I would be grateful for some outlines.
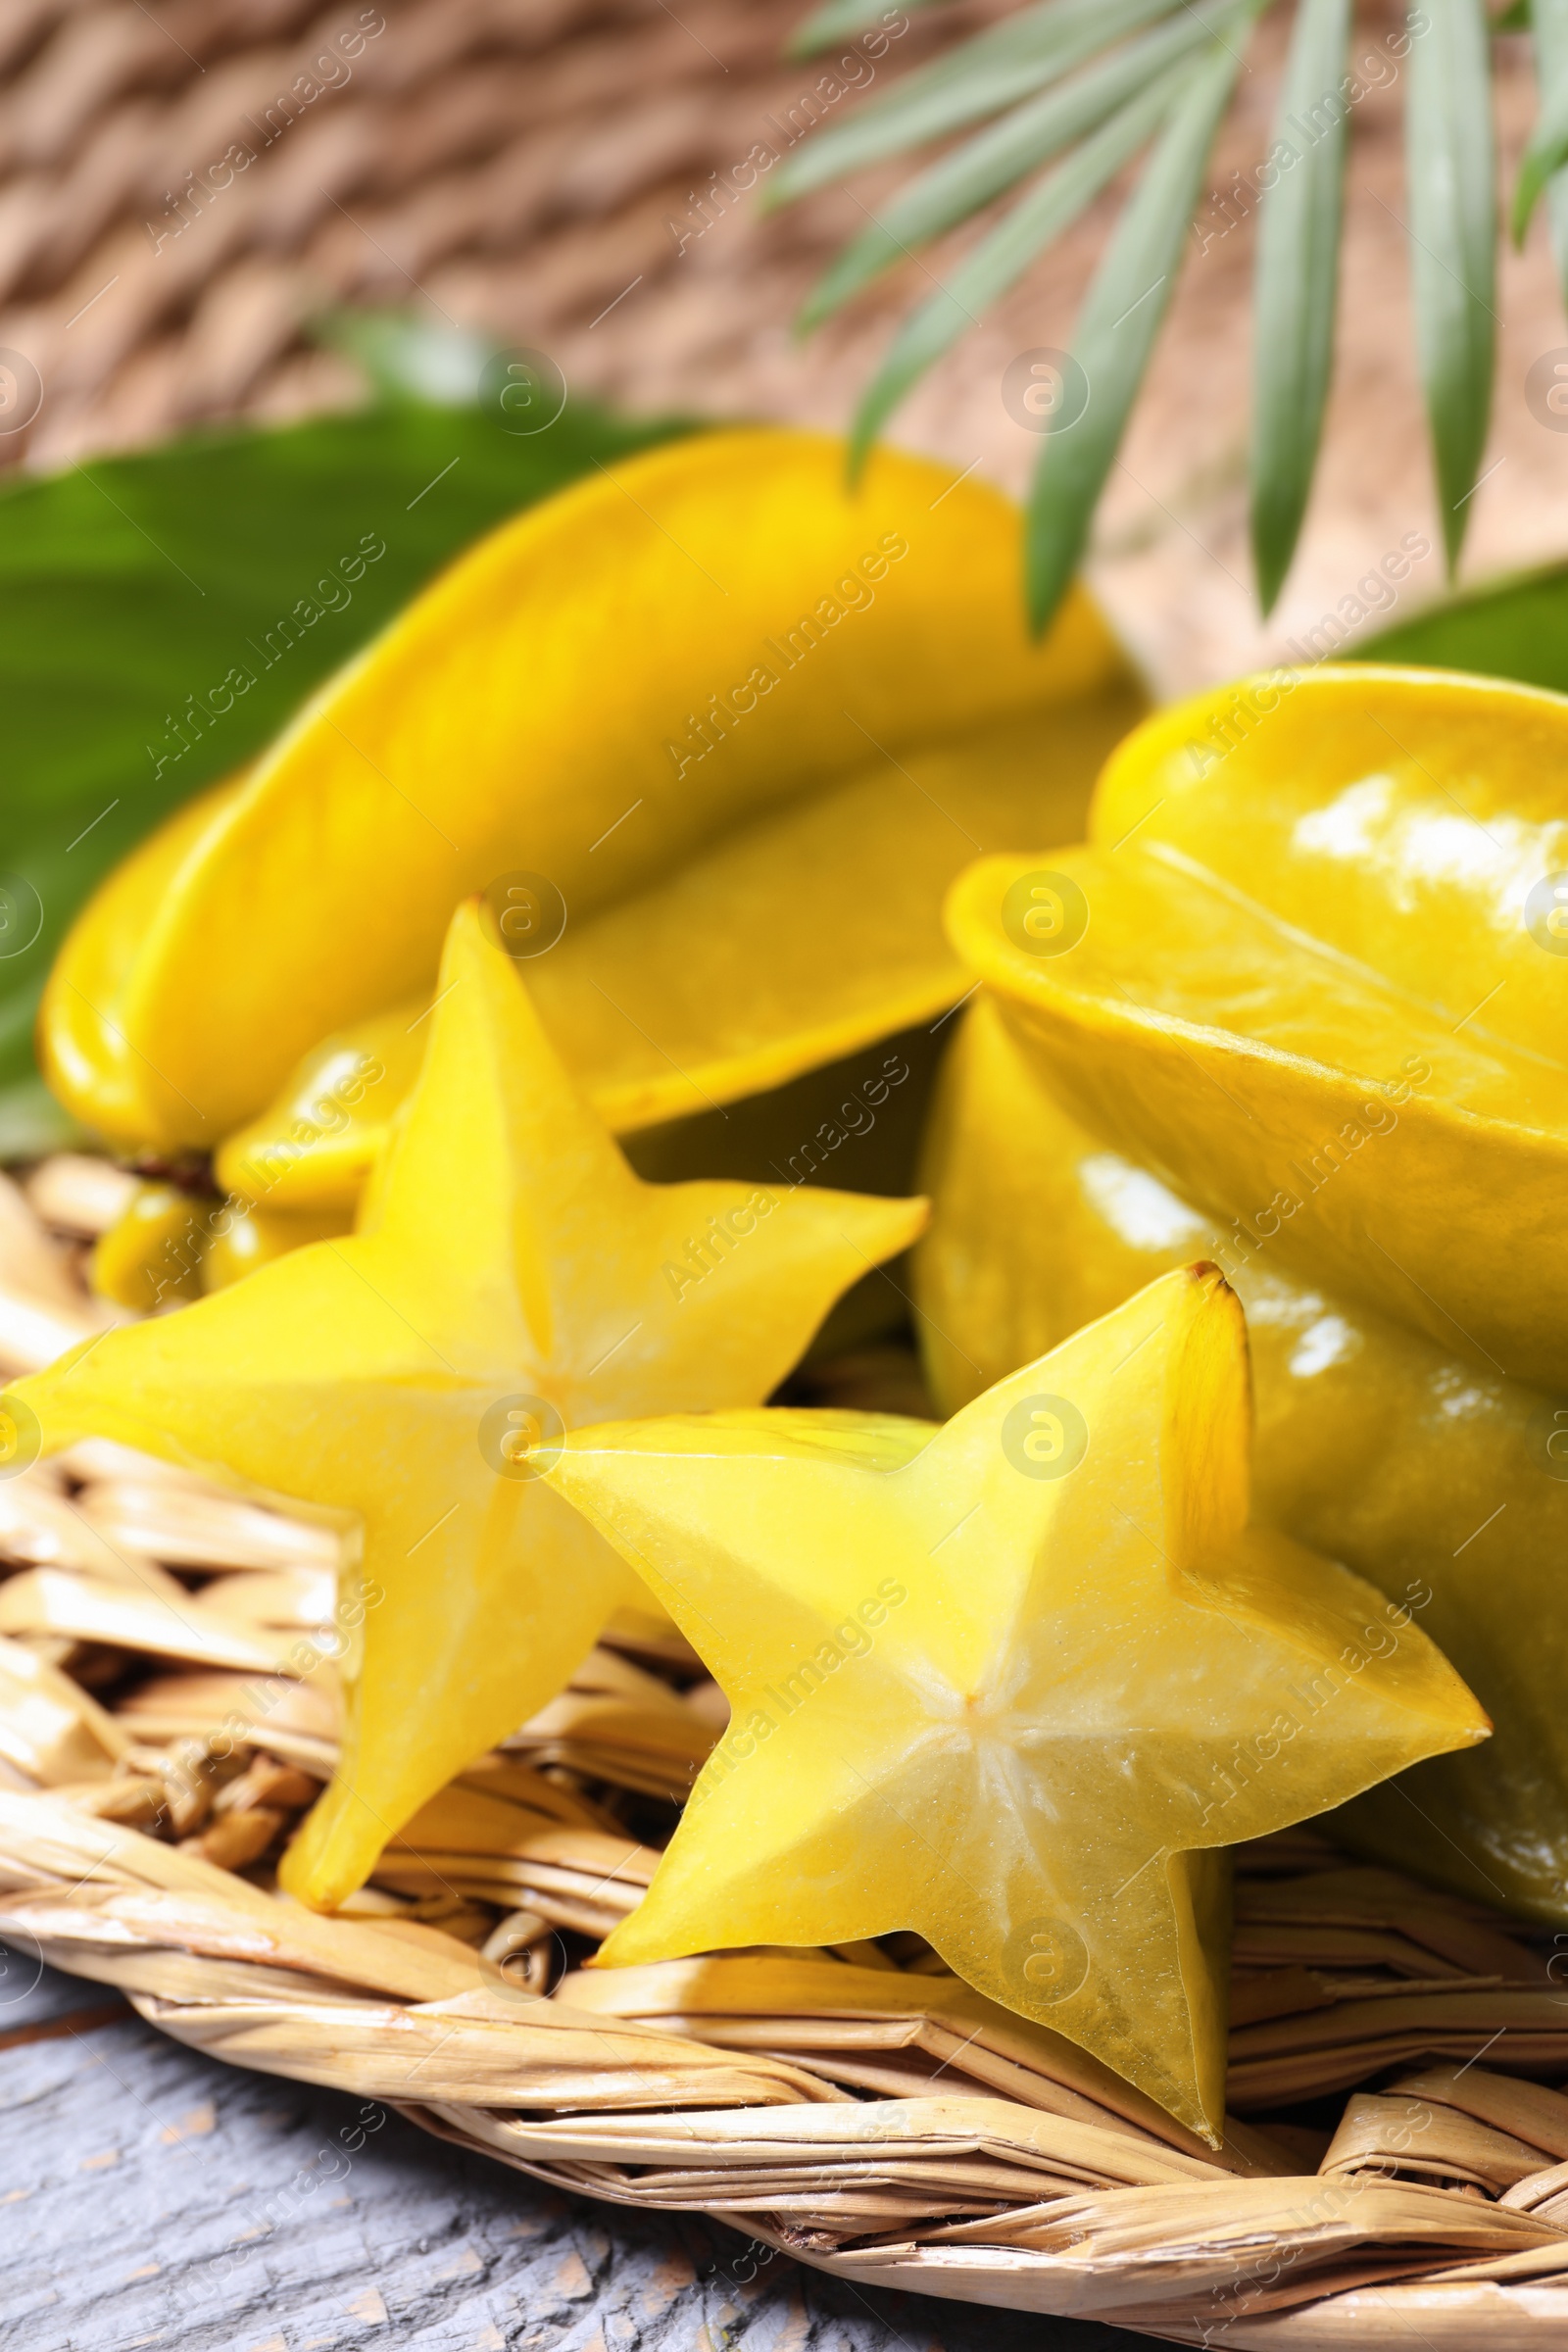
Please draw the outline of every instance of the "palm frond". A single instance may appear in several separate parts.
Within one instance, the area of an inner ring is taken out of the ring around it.
[[[1568,161],[1568,0],[1533,0],[1532,24],[1541,100],[1539,118],[1520,165],[1513,201],[1511,223],[1515,246],[1522,246],[1529,222],[1543,190]],[[1567,279],[1559,247],[1559,272]]]
[[[825,0],[796,30],[786,48],[791,57],[802,58],[817,55],[842,40],[850,39],[877,24],[893,13],[885,0]],[[905,15],[939,4],[939,0],[902,0],[902,11]]]
[[[1411,47],[1406,115],[1406,158],[1412,278],[1418,357],[1433,444],[1443,530],[1450,571],[1457,561],[1488,426],[1494,358],[1496,212],[1487,28],[1482,0],[1427,0],[1431,29]]]
[[[1028,173],[1118,113],[1208,38],[1208,25],[1196,10],[1189,10],[1129,43],[1111,57],[1022,105],[922,172],[838,258],[808,297],[799,319],[804,330],[814,326],[885,270],[969,217]],[[1011,275],[1002,278],[986,300],[1011,282]]]
[[[1075,426],[1046,438],[1029,506],[1026,529],[1026,591],[1032,624],[1042,630],[1053,614],[1082,556],[1095,507],[1116,453],[1178,272],[1212,142],[1244,61],[1217,35],[1212,52],[1193,70],[1106,249],[1074,329],[1072,353],[1089,383],[1089,405]],[[1232,19],[1232,33],[1243,35],[1253,12],[1249,8]]]
[[[929,366],[975,321],[977,310],[997,299],[1152,136],[1167,114],[1184,78],[1179,70],[1166,72],[1093,133],[1064,164],[1041,181],[902,327],[858,410],[852,440],[852,464],[857,469],[885,419]]]
[[[1341,91],[1350,22],[1349,0],[1301,0],[1276,112],[1271,154],[1295,156],[1260,203],[1254,299],[1254,416],[1251,454],[1251,536],[1259,598],[1265,613],[1272,609],[1294,555],[1316,462],[1332,363],[1348,106]]]
[[[1084,304],[1072,348],[1091,384],[1090,410],[1066,435],[1054,418],[1039,469],[1030,521],[1030,610],[1044,622],[1079,555],[1170,296],[1187,223],[1236,74],[1218,43],[1241,39],[1271,0],[1037,0],[912,72],[795,151],[772,174],[767,201],[776,205],[946,141],[845,247],[807,298],[798,324],[811,330],[890,270],[1013,191],[1023,191],[899,328],[861,403],[851,443],[855,466],[907,391],[1152,140],[1156,143]],[[1544,192],[1559,275],[1568,294],[1568,0],[1520,0],[1489,23],[1486,0],[1422,0],[1389,48],[1405,61],[1408,230],[1418,356],[1449,566],[1457,561],[1487,433],[1494,354],[1496,186],[1490,110],[1490,37],[1501,29],[1533,29],[1543,102],[1512,199],[1513,233],[1521,240]],[[1295,556],[1319,453],[1332,369],[1351,83],[1347,72],[1352,0],[1298,0],[1270,153],[1292,154],[1258,208],[1250,529],[1260,604],[1272,610]],[[881,19],[883,0],[821,0],[793,44],[804,55]]]
[[[974,37],[952,55],[906,74],[892,90],[860,107],[852,118],[816,134],[788,159],[767,184],[770,209],[864,168],[1004,111],[1069,72],[1121,37],[1170,13],[1185,0],[1041,0],[1039,4]]]

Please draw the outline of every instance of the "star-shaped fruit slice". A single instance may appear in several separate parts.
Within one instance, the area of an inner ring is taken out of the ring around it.
[[[559,1691],[617,1605],[637,1591],[619,1557],[537,1473],[565,1431],[595,1420],[756,1403],[778,1383],[843,1289],[920,1231],[924,1203],[722,1182],[643,1184],[562,1070],[513,964],[467,903],[451,925],[423,1072],[353,1236],[301,1249],[201,1303],[106,1334],[19,1387],[52,1449],[95,1432],[364,1523],[346,1660],[350,1715],[339,1772],[284,1862],[284,1883],[313,1906],[332,1908],[363,1882],[383,1842],[464,1765]]]
[[[732,1726],[704,1770],[647,1898],[604,1945],[605,1962],[629,1965],[726,1946],[833,1944],[914,1929],[976,1989],[1089,2048],[1194,2129],[1215,2136],[1223,2116],[1228,1882],[1222,1848],[1325,1810],[1424,1756],[1484,1739],[1489,1723],[1439,1650],[1359,1578],[1275,1534],[1248,1528],[1249,1406],[1246,1327],[1236,1297],[1211,1266],[1175,1271],[974,1401],[943,1428],[876,1416],[754,1410],[574,1433],[549,1477],[640,1568],[729,1696]]]

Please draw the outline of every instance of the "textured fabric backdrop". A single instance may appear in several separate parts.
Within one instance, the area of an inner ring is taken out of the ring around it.
[[[358,397],[353,369],[312,344],[310,321],[340,301],[403,306],[551,353],[573,386],[640,407],[670,405],[843,425],[898,308],[923,291],[946,256],[911,262],[843,321],[804,346],[789,331],[798,298],[893,179],[875,174],[777,216],[711,194],[713,178],[805,122],[826,61],[785,62],[780,50],[803,0],[382,0],[380,8],[250,0],[10,0],[0,20],[0,343],[38,370],[44,400],[30,427],[0,436],[0,458],[43,467],[233,415],[286,416]],[[1403,611],[1441,591],[1439,536],[1411,357],[1400,129],[1404,73],[1388,58],[1398,10],[1363,10],[1356,44],[1383,84],[1354,109],[1339,360],[1326,462],[1294,575],[1270,631],[1258,628],[1250,589],[1244,507],[1252,219],[1226,193],[1264,157],[1283,20],[1256,40],[1152,378],[1100,519],[1093,572],[1121,627],[1166,692],[1237,670],[1336,612],[1353,619],[1358,579],[1409,533],[1430,543],[1400,593]],[[1526,405],[1526,370],[1568,337],[1540,213],[1524,255],[1503,260],[1496,417],[1472,518],[1467,571],[1473,576],[1566,552],[1568,442]],[[1077,296],[1114,210],[1107,200],[955,352],[895,421],[898,436],[1021,490],[1037,445],[1002,406],[1002,370],[1020,349],[1067,342]],[[963,0],[915,20],[825,113],[837,120],[953,28],[1000,12]],[[1498,130],[1510,172],[1535,107],[1524,40],[1498,42]]]

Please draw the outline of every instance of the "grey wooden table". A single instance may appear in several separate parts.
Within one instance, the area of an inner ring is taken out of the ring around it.
[[[0,2321],[6,2352],[321,2352],[416,2346],[428,2352],[1147,2352],[1148,2339],[1079,2322],[1038,2319],[851,2287],[778,2259],[754,2266],[741,2236],[694,2217],[647,2215],[561,2194],[498,2165],[449,2149],[373,2104],[216,2064],[162,2037],[102,1987],[59,1975],[0,1946]]]

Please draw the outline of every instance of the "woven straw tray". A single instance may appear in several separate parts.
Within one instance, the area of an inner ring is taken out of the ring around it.
[[[1568,2006],[1541,1941],[1473,1906],[1348,1858],[1305,1829],[1239,1851],[1227,2142],[1217,2155],[1074,2045],[981,1999],[912,1935],[826,1951],[729,1953],[626,1970],[587,1969],[599,1938],[637,1902],[723,1716],[723,1700],[680,1639],[651,1620],[617,1622],[557,1701],[461,1776],[393,1841],[348,1915],[319,1919],[273,1892],[274,1859],[334,1760],[339,1707],[331,1620],[339,1537],[96,1440],[0,1482],[0,1936],[59,1968],[116,1985],[163,2032],[226,2061],[384,2100],[435,2134],[567,2188],[623,2203],[700,2211],[850,2280],[1106,2322],[1189,2344],[1309,2347],[1560,2345],[1568,2328]],[[0,1372],[22,1371],[104,1321],[78,1272],[84,1241],[115,1212],[118,1176],[106,1163],[60,1157],[0,1188]],[[819,1400],[910,1404],[911,1359],[884,1348],[816,1374]]]

